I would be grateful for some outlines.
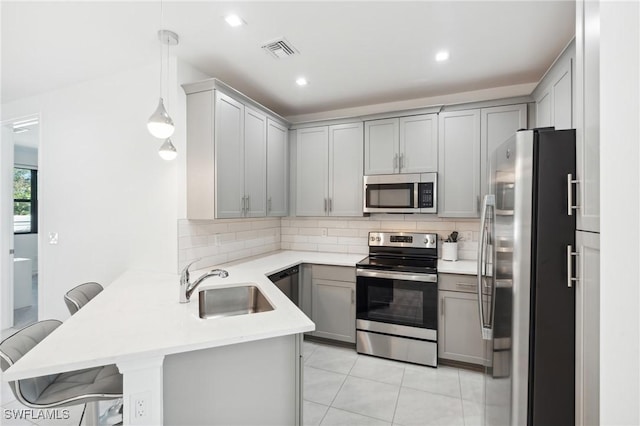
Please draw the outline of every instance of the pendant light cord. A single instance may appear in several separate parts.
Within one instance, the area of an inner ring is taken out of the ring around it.
[[[163,29],[163,2],[164,1],[160,0],[160,31],[158,32],[158,36],[160,43],[160,81],[159,79],[160,87],[160,98],[163,98],[162,88],[163,72],[163,37],[162,33]]]

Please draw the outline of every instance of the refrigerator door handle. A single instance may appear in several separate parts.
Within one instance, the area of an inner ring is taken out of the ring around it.
[[[482,285],[483,276],[487,273],[487,267],[485,253],[485,248],[488,244],[488,236],[486,232],[486,227],[487,211],[489,207],[495,208],[495,197],[493,194],[489,194],[484,197],[482,208],[480,235],[480,239],[478,247],[478,262],[477,285],[477,292],[479,312],[482,337],[485,340],[492,340],[492,330],[491,325],[486,326],[484,306],[482,299],[483,294]],[[490,274],[494,274],[492,270]],[[487,244],[484,243],[486,239]]]

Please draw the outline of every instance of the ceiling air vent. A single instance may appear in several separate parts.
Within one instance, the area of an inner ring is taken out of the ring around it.
[[[275,58],[279,59],[299,54],[298,50],[289,42],[283,37],[265,43],[262,47],[265,51]]]

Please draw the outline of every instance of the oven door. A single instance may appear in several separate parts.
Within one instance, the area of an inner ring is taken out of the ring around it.
[[[358,269],[356,287],[356,317],[358,321],[363,320],[367,321],[428,329],[436,331],[438,318],[437,309],[438,300],[437,279],[437,274],[416,274],[366,269]]]

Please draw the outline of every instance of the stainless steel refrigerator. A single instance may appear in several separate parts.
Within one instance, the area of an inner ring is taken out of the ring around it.
[[[574,425],[575,303],[573,283],[568,273],[572,262],[575,233],[575,218],[572,202],[573,195],[570,183],[575,175],[575,131],[546,129],[519,131],[495,150],[490,157],[490,191],[483,203],[479,246],[478,289],[481,332],[485,343],[485,377],[484,410],[485,425]],[[482,300],[482,289],[487,284],[492,290],[489,299]]]

